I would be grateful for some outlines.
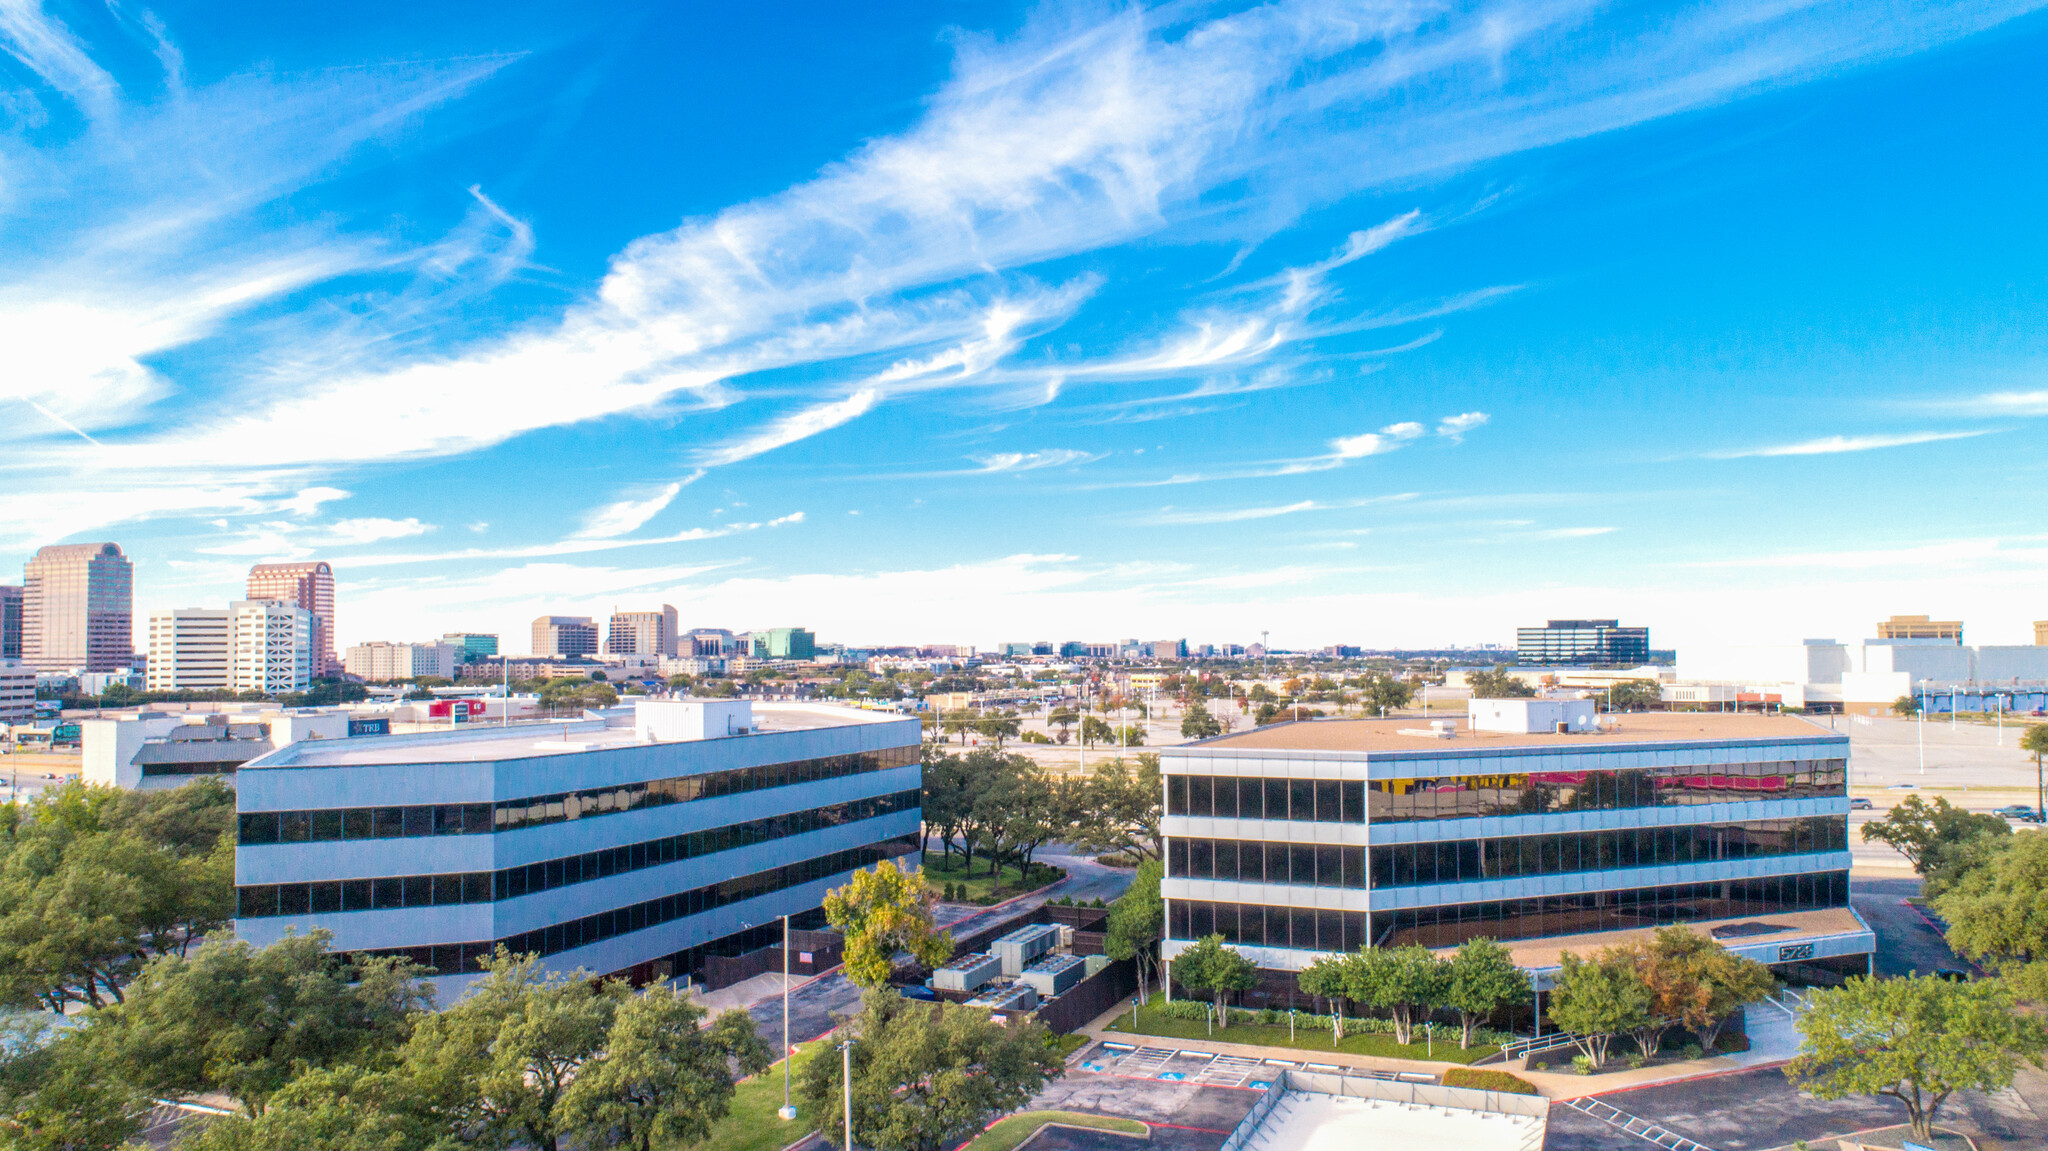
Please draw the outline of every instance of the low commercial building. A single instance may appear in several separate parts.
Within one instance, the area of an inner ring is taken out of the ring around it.
[[[1517,633],[1517,662],[1526,665],[1640,665],[1650,661],[1649,629],[1642,627],[1621,627],[1617,619],[1552,619],[1541,627],[1518,628]]]
[[[499,636],[494,633],[475,633],[456,632],[444,634],[440,641],[457,649],[460,663],[466,664],[497,655],[499,651]]]
[[[238,781],[237,936],[261,946],[292,932],[326,929],[339,950],[407,955],[437,970],[447,1001],[497,946],[540,955],[549,969],[647,977],[696,975],[709,955],[739,954],[780,939],[779,917],[816,912],[827,889],[844,884],[855,869],[920,849],[921,775],[918,721],[835,707],[702,700],[647,701],[604,720],[294,744],[245,766]]]
[[[1585,700],[1475,701],[1467,723],[1411,727],[1413,720],[1328,720],[1278,724],[1159,751],[1166,792],[1166,959],[1217,933],[1265,971],[1262,994],[1295,996],[1294,975],[1321,955],[1368,946],[1415,944],[1444,949],[1481,935],[1515,947],[1540,985],[1557,963],[1558,940],[1590,950],[1658,925],[1685,922],[1764,962],[1863,971],[1875,939],[1848,908],[1847,739],[1794,716],[1651,713],[1596,717]]]
[[[82,777],[86,783],[132,790],[176,788],[201,775],[222,776],[230,782],[243,764],[292,743],[308,739],[346,739],[351,733],[350,715],[340,709],[235,709],[231,711],[174,711],[152,709],[81,721]]]

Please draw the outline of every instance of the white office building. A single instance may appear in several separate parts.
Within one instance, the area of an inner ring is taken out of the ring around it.
[[[82,779],[92,785],[145,790],[177,788],[202,775],[219,776],[232,783],[241,764],[303,739],[344,739],[352,733],[351,715],[339,709],[281,709],[226,705],[234,710],[183,713],[146,710],[81,721]]]
[[[148,665],[145,684],[148,691],[226,690],[233,681],[230,610],[194,608],[152,612],[148,621]]]
[[[1666,690],[1667,702],[1688,703],[1702,699],[1701,686],[1721,687],[1723,695],[1739,701],[1860,714],[1880,714],[1900,697],[1924,693],[1944,696],[1953,689],[1977,696],[1989,693],[2007,696],[2006,710],[2030,710],[2048,697],[2048,647],[2025,645],[1965,646],[1952,639],[1883,638],[1843,644],[1832,639],[1807,639],[1798,644],[1680,647],[1677,660],[1678,684],[1694,687],[1688,695]],[[1991,706],[1980,701],[1970,706]]]
[[[1160,751],[1166,793],[1168,937],[1163,950],[1168,959],[1202,937],[1218,933],[1265,971],[1264,996],[1293,996],[1293,974],[1331,951],[1414,943],[1442,949],[1481,935],[1503,942],[1541,983],[1566,947],[1588,952],[1658,924],[1689,923],[1762,962],[1863,970],[1875,939],[1848,906],[1847,739],[1794,716],[1643,714],[1595,717],[1587,700],[1474,700],[1469,719],[1407,728],[1402,720],[1332,720],[1277,724]]]
[[[463,663],[464,649],[446,642],[400,643],[375,641],[348,647],[344,658],[345,669],[349,675],[373,682],[410,679],[426,676],[453,678]]]
[[[152,613],[149,622],[149,657],[145,683],[150,691],[209,690],[257,691],[267,694],[304,690],[311,684],[315,655],[315,617],[310,611],[282,601],[246,600],[233,602],[225,609],[182,609]]]
[[[618,709],[607,718],[523,727],[467,726],[442,733],[299,742],[245,765],[238,777],[237,935],[261,946],[294,931],[326,929],[339,950],[408,955],[438,970],[442,983],[465,983],[497,945],[542,956],[549,968],[646,977],[695,974],[708,954],[738,954],[780,939],[779,916],[815,914],[827,889],[846,883],[852,871],[920,848],[921,772],[917,721],[850,709],[805,705],[750,706],[746,701],[664,700]]]

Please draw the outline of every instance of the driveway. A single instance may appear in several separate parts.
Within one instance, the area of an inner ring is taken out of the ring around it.
[[[1032,1110],[1053,1109],[1132,1118],[1154,1126],[1151,1143],[1156,1147],[1205,1151],[1216,1149],[1256,1103],[1260,1093],[1253,1090],[1107,1075],[1070,1069],[1065,1075],[1049,1084],[1025,1109]],[[1072,1146],[1091,1146],[1084,1142]]]
[[[1920,879],[1851,879],[1851,904],[1877,935],[1876,971],[1879,976],[1900,976],[1916,971],[1924,975],[1940,968],[1971,969],[1972,965],[1958,958],[1947,945],[1941,934],[1916,910],[1902,901],[1920,893]]]

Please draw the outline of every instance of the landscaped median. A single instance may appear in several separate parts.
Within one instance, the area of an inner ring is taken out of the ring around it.
[[[1291,1037],[1286,1012],[1263,1013],[1232,1009],[1232,1022],[1226,1027],[1213,1029],[1198,1014],[1192,1019],[1178,1017],[1179,1003],[1193,1003],[1200,1009],[1199,1001],[1178,1000],[1171,1008],[1159,992],[1137,1011],[1135,1027],[1129,1010],[1122,1011],[1106,1031],[1178,1039],[1203,1040],[1299,1050],[1309,1053],[1336,1052],[1355,1055],[1468,1064],[1495,1053],[1498,1045],[1475,1043],[1470,1049],[1459,1049],[1457,1029],[1439,1029],[1431,1041],[1420,1026],[1415,1031],[1416,1042],[1401,1046],[1392,1035],[1366,1029],[1388,1026],[1384,1021],[1346,1018],[1344,1040],[1334,1043],[1329,1017],[1298,1014]]]
[[[1011,1151],[1044,1127],[1051,1124],[1105,1131],[1138,1139],[1149,1139],[1150,1131],[1146,1125],[1135,1120],[1063,1111],[1029,1111],[1009,1116],[993,1124],[982,1134],[963,1146],[962,1151]]]
[[[766,1071],[741,1081],[736,1087],[727,1116],[712,1127],[710,1137],[696,1147],[705,1151],[779,1151],[810,1129],[800,1121],[785,1121],[777,1114],[784,1101],[782,1063],[777,1063]],[[791,1070],[792,1084],[801,1079],[804,1065],[819,1053],[830,1049],[829,1040],[798,1045]]]

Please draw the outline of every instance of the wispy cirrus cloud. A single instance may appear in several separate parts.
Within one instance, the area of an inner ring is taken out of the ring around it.
[[[1097,461],[1106,457],[1104,453],[1093,453],[1072,449],[1055,449],[1043,451],[999,453],[970,457],[979,466],[976,472],[986,474],[1027,472],[1050,468],[1076,466]]]
[[[1849,453],[1971,438],[1994,433],[1998,428],[1959,431],[1924,431],[1908,433],[1849,436],[1836,435],[1792,443],[1706,453],[1704,458],[1725,459],[1810,456]]]
[[[583,539],[612,539],[638,529],[668,507],[685,486],[683,480],[671,483],[647,496],[617,501],[592,511],[575,537]]]

